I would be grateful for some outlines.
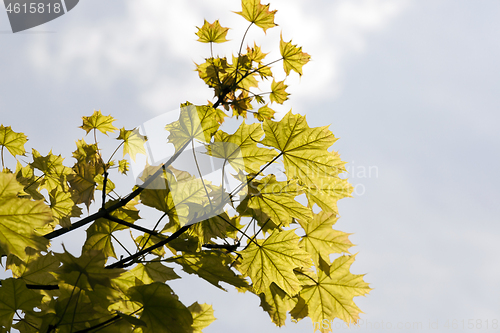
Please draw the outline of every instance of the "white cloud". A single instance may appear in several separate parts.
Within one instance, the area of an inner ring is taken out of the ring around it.
[[[143,106],[156,113],[172,109],[179,101],[172,102],[172,96],[187,98],[199,103],[211,97],[195,73],[191,72],[193,61],[199,61],[208,54],[208,46],[195,42],[195,26],[201,26],[204,17],[211,21],[220,17],[222,25],[233,27],[228,36],[234,39],[233,43],[226,45],[217,45],[219,52],[229,54],[238,47],[240,37],[246,26],[242,18],[228,12],[239,9],[239,5],[227,0],[209,1],[172,1],[148,0],[140,1],[128,0],[120,5],[125,7],[121,14],[89,21],[88,11],[98,6],[98,2],[89,0],[72,11],[73,21],[67,20],[69,25],[53,39],[38,39],[35,48],[31,51],[34,67],[46,74],[53,74],[61,80],[72,78],[84,79],[93,85],[108,87],[122,80],[131,80],[137,87],[137,99]],[[338,94],[342,85],[342,70],[350,56],[363,52],[370,34],[386,28],[392,20],[406,8],[410,0],[353,0],[305,2],[298,0],[276,0],[271,3],[271,9],[278,9],[276,20],[280,27],[268,30],[268,38],[274,43],[262,42],[266,52],[274,48],[269,59],[280,57],[277,51],[279,35],[283,31],[283,38],[303,46],[303,50],[312,55],[312,61],[304,69],[304,75],[300,80],[296,74],[289,79],[290,89],[296,98]],[[261,41],[265,34],[256,28],[248,37],[251,42],[254,38]],[[81,9],[80,16],[75,15]]]

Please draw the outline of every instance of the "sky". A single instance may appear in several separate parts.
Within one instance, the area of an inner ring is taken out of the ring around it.
[[[500,322],[500,238],[499,209],[500,121],[500,61],[500,2],[493,0],[310,0],[271,1],[271,9],[277,9],[276,22],[280,26],[267,31],[267,36],[256,28],[248,37],[275,54],[280,32],[311,55],[312,61],[303,68],[304,76],[293,75],[289,81],[291,97],[279,111],[278,118],[291,108],[296,113],[305,114],[310,126],[328,125],[339,140],[333,145],[347,164],[350,180],[355,189],[353,197],[339,201],[340,220],[335,227],[351,234],[350,240],[357,245],[351,252],[358,253],[351,272],[363,275],[373,289],[368,296],[354,299],[362,311],[360,326],[350,329],[374,332],[412,332],[431,331],[474,332],[493,331],[492,324]],[[30,140],[27,145],[45,154],[50,150],[69,158],[75,142],[83,136],[80,117],[99,110],[118,119],[117,126],[132,128],[178,108],[184,101],[201,104],[212,97],[212,93],[197,76],[193,65],[209,55],[207,45],[196,42],[196,26],[202,26],[204,18],[232,28],[228,34],[229,43],[217,45],[216,52],[220,54],[235,52],[247,23],[233,12],[240,9],[239,1],[165,0],[86,0],[58,19],[24,32],[12,34],[5,11],[0,12],[0,123],[27,134]],[[276,328],[259,306],[259,298],[248,294],[239,294],[228,286],[226,294],[197,277],[184,274],[181,279],[170,284],[186,305],[196,301],[213,304],[217,319],[204,332],[313,332],[311,321],[306,319],[297,324],[288,321],[284,328]]]

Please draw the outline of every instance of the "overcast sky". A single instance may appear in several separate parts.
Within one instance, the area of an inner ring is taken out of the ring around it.
[[[495,319],[500,326],[500,210],[499,206],[500,124],[500,2],[496,0],[357,0],[319,1],[281,0],[271,2],[279,27],[269,30],[266,36],[276,44],[282,31],[285,40],[291,39],[313,57],[300,80],[295,74],[290,81],[291,100],[280,110],[306,114],[310,126],[331,125],[331,129],[340,140],[334,145],[348,165],[355,196],[338,202],[341,218],[337,224],[338,229],[352,233],[353,253],[358,252],[352,272],[367,273],[365,280],[375,289],[366,297],[354,299],[363,312],[360,330],[378,332],[392,331],[413,332],[446,330],[447,321],[451,332],[489,332]],[[84,0],[64,16],[23,33],[11,34],[6,12],[0,9],[0,123],[27,134],[30,140],[28,144],[45,154],[50,150],[69,158],[75,141],[82,137],[80,117],[99,110],[118,119],[117,126],[131,128],[177,108],[181,102],[205,103],[213,94],[194,73],[194,64],[210,54],[207,46],[196,42],[195,26],[202,26],[204,18],[232,28],[228,35],[232,42],[215,49],[221,54],[236,52],[246,21],[231,12],[239,10],[239,1],[165,0]],[[276,329],[254,295],[230,292],[223,293],[197,277],[190,276],[170,284],[188,306],[195,300],[213,304],[217,320],[205,332],[313,332],[308,318],[297,324],[288,322],[285,328]],[[266,47],[265,53],[277,48],[259,29],[255,29],[249,40],[255,39]],[[471,318],[474,329],[461,329]],[[459,328],[450,329],[454,319]]]

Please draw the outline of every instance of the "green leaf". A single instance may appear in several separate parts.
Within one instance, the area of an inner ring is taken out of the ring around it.
[[[271,93],[269,97],[270,97],[271,102],[275,102],[279,104],[283,104],[288,98],[288,93],[284,90],[289,86],[284,84],[285,80],[277,82],[274,79],[271,85]]]
[[[310,186],[314,185],[318,186],[322,184],[324,178],[333,177],[337,177],[339,173],[345,171],[344,163],[337,153],[326,150],[337,140],[327,126],[312,128],[308,127],[305,117],[300,115],[293,115],[290,111],[278,122],[268,120],[264,120],[263,127],[266,137],[262,140],[262,144],[276,148],[281,151],[288,180],[297,178],[306,185]]]
[[[247,20],[255,24],[261,28],[266,32],[267,29],[278,25],[274,23],[274,16],[277,11],[276,10],[270,11],[269,8],[269,4],[265,5],[261,5],[260,0],[242,0],[242,12],[235,12],[242,16]]]
[[[26,285],[24,281],[10,278],[1,281],[0,294],[0,326],[4,326],[8,330],[10,330],[14,315],[17,310],[32,311],[34,307],[38,307],[43,296],[31,290],[27,289]]]
[[[258,113],[254,113],[254,117],[258,120],[262,122],[263,121],[266,119],[271,120],[269,119],[274,119],[274,117],[275,111],[268,107],[267,104],[266,105],[259,108],[257,112]]]
[[[96,129],[100,131],[104,134],[106,134],[109,132],[113,133],[117,128],[111,124],[115,119],[111,115],[105,116],[102,115],[100,110],[98,111],[94,111],[93,115],[88,117],[82,117],[83,121],[83,125],[79,127],[86,131],[87,135],[91,130]]]
[[[52,273],[59,267],[60,263],[51,252],[50,252],[45,255],[36,257],[27,261],[27,264],[22,262],[18,262],[14,265],[9,266],[13,273],[14,277],[22,279],[26,284],[43,285],[57,285],[57,281]]]
[[[213,315],[214,311],[211,305],[205,304],[200,304],[195,302],[188,307],[192,315],[193,319],[193,333],[202,333],[202,330],[210,325],[216,319]]]
[[[75,194],[77,204],[84,203],[88,208],[94,199],[94,195],[96,184],[94,179],[97,174],[96,167],[89,164],[83,163],[77,163],[73,168],[74,174],[69,175],[68,178],[71,188]]]
[[[177,151],[187,143],[194,139],[208,143],[211,139],[213,135],[217,130],[219,126],[216,117],[216,112],[214,108],[205,105],[197,106],[190,104],[182,107],[181,110],[179,120],[165,126],[165,127],[170,133],[168,137],[169,142],[173,143],[176,150]]]
[[[9,254],[13,254],[24,260],[27,256],[25,249],[29,247],[39,251],[46,249],[49,242],[47,239],[36,235],[36,230],[43,228],[52,221],[52,214],[49,207],[41,201],[34,201],[27,199],[18,198],[17,194],[22,191],[22,187],[17,181],[13,174],[0,173],[0,249]]]
[[[129,170],[129,162],[125,159],[121,159],[123,160],[119,160],[119,164],[118,168],[119,172],[126,175]]]
[[[3,146],[7,149],[11,155],[15,156],[20,155],[24,156],[26,152],[24,146],[24,144],[28,141],[27,136],[22,133],[17,133],[13,131],[10,126],[5,127],[2,125],[0,125],[0,146],[3,152]]]
[[[218,131],[214,138],[214,142],[207,146],[208,153],[215,158],[220,158],[229,162],[236,171],[243,170],[250,173],[255,173],[259,172],[262,166],[272,160],[277,155],[276,151],[257,146],[258,141],[262,137],[264,133],[260,124],[256,123],[248,125],[244,121],[233,135],[228,135],[222,131]]]
[[[256,239],[257,246],[253,241],[245,250],[240,252],[242,259],[241,265],[237,267],[240,272],[250,277],[253,283],[253,288],[257,294],[265,292],[269,285],[273,282],[291,297],[300,292],[301,288],[301,284],[293,272],[293,269],[299,267],[310,267],[312,263],[310,255],[298,246],[299,237],[295,234],[294,230],[280,231],[276,230],[267,239]]]
[[[293,218],[308,220],[313,216],[310,208],[305,207],[295,200],[295,197],[302,194],[302,187],[293,182],[282,181],[282,182],[277,181],[275,175],[269,175],[261,180],[252,182],[249,189],[250,198],[248,202],[248,207],[263,213],[273,221],[277,226],[281,223],[285,226],[289,225]],[[261,216],[259,220],[266,220],[265,216]]]
[[[111,287],[111,279],[118,277],[124,270],[122,269],[107,269],[104,267],[106,259],[102,251],[92,250],[84,251],[78,259],[64,249],[64,253],[56,253],[55,256],[63,265],[56,271],[60,279],[72,286],[75,286],[81,289],[88,290],[95,289],[97,284],[107,287]]]
[[[243,288],[249,286],[242,276],[237,275],[231,270],[230,266],[234,260],[232,256],[218,251],[204,251],[201,253],[189,254],[167,259],[168,262],[173,262],[181,265],[184,271],[190,274],[196,274],[220,289],[225,290],[220,284],[220,282],[225,282],[236,287]]]
[[[126,130],[125,128],[122,128],[118,137],[117,140],[123,140],[123,157],[128,153],[132,160],[135,161],[137,154],[141,154],[146,155],[146,151],[145,150],[144,145],[147,140],[147,137],[140,134],[138,128],[130,130]]]
[[[70,217],[77,217],[81,216],[82,212],[81,208],[77,206],[75,200],[70,192],[64,192],[58,191],[55,189],[49,193],[50,205],[51,210],[55,221],[63,227],[69,227],[71,224]]]
[[[280,48],[280,53],[283,58],[283,65],[286,75],[289,75],[291,70],[296,71],[301,77],[302,73],[302,68],[310,59],[310,55],[302,51],[302,47],[297,47],[297,45],[292,45],[291,40],[288,42],[284,42],[281,35]]]
[[[318,271],[318,275],[314,278],[315,282],[308,278],[303,278],[304,284],[299,297],[304,301],[298,303],[296,307],[292,311],[292,313],[303,313],[306,306],[308,315],[313,322],[323,322],[323,320],[331,320],[338,318],[349,324],[356,324],[359,318],[360,311],[353,301],[353,297],[365,295],[371,290],[366,282],[363,281],[363,275],[354,275],[349,272],[350,267],[354,260],[354,256],[341,256],[334,261],[329,268],[329,275],[321,270]],[[328,331],[328,329],[321,331],[324,332]]]
[[[66,181],[69,175],[73,174],[71,168],[64,166],[62,162],[64,159],[59,155],[54,155],[51,150],[47,155],[48,156],[43,156],[37,151],[34,149],[32,150],[33,158],[33,162],[31,163],[31,167],[37,169],[43,172],[43,180],[40,186],[42,188],[46,188],[49,192],[55,189],[62,190],[67,190]]]
[[[350,197],[353,190],[352,185],[347,180],[336,177],[331,177],[319,176],[315,178],[315,183],[305,187],[304,189],[310,206],[312,206],[316,203],[323,211],[338,214],[337,203],[338,200],[346,197]]]
[[[280,327],[285,325],[286,317],[287,312],[292,309],[295,305],[297,301],[289,296],[280,288],[273,282],[264,292],[259,295],[261,302],[261,307],[268,313],[272,320],[276,325]]]
[[[204,25],[200,28],[198,28],[198,32],[195,34],[199,37],[198,42],[209,43],[213,42],[218,43],[222,43],[227,41],[226,36],[229,28],[224,28],[220,25],[218,20],[211,24],[204,20]]]
[[[113,236],[112,237],[113,232],[130,228],[123,225],[109,220],[105,218],[98,218],[86,231],[88,235],[83,247],[83,251],[98,250],[103,252],[104,256],[117,258],[112,242]],[[126,222],[133,223],[140,218],[138,211],[135,207],[138,201],[130,201],[124,206],[117,209],[109,214],[112,216],[120,219]],[[106,205],[107,209],[117,203],[117,201],[108,201]]]
[[[144,333],[181,333],[190,332],[193,321],[190,311],[180,302],[170,287],[162,283],[155,282],[151,284],[132,287],[129,292],[131,300],[142,304],[143,308],[140,319],[148,326],[142,329]]]
[[[329,255],[333,253],[339,253],[348,252],[348,249],[353,245],[348,238],[349,234],[332,229],[333,225],[338,219],[334,213],[327,213],[322,210],[319,214],[315,214],[310,222],[298,221],[306,233],[305,234],[300,241],[300,245],[313,256],[315,263],[318,263],[318,255],[322,257],[324,261],[329,262]]]

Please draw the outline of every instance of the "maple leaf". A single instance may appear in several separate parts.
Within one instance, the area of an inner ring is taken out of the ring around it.
[[[281,36],[280,47],[280,52],[283,59],[283,64],[286,75],[289,75],[291,70],[296,71],[301,77],[302,73],[302,68],[310,59],[310,55],[302,51],[302,47],[297,47],[297,45],[293,45],[290,40],[288,43],[283,41]]]
[[[286,316],[287,312],[293,308],[297,302],[295,299],[289,296],[280,288],[273,282],[264,292],[259,295],[261,302],[260,306],[268,313],[272,320],[276,325],[280,327],[285,325]]]
[[[17,310],[32,311],[34,307],[38,307],[43,296],[33,291],[28,289],[24,281],[12,278],[9,278],[1,281],[0,294],[0,327],[5,327],[5,329],[9,331],[15,314]]]
[[[250,173],[255,173],[260,170],[261,166],[271,161],[277,155],[276,151],[257,146],[257,142],[263,136],[264,132],[259,124],[247,124],[243,121],[234,134],[229,135],[221,131],[217,132],[214,138],[214,142],[207,146],[208,153],[214,157],[223,159],[229,162],[236,171],[243,170]]]
[[[89,164],[78,163],[73,167],[74,173],[68,176],[68,180],[70,184],[71,188],[74,192],[76,197],[76,204],[84,203],[88,208],[93,200],[96,183],[94,179],[97,174],[96,167]]]
[[[297,178],[303,182],[306,186],[318,184],[322,184],[323,180],[319,181],[318,178],[336,177],[341,172],[345,170],[343,161],[341,161],[339,155],[334,152],[328,152],[328,148],[337,140],[327,126],[312,128],[308,127],[305,117],[300,115],[293,115],[290,110],[279,122],[268,120],[264,120],[263,127],[265,136],[261,143],[279,149],[283,157],[287,178],[290,179]]]
[[[43,180],[40,186],[42,188],[46,188],[49,192],[54,189],[63,190],[67,189],[66,181],[68,176],[72,174],[71,168],[64,166],[62,162],[64,159],[59,155],[54,155],[51,150],[46,156],[42,156],[39,152],[32,148],[33,161],[30,166],[43,172]]]
[[[168,138],[169,142],[173,143],[176,150],[177,151],[187,143],[194,139],[204,142],[209,142],[214,133],[218,130],[219,124],[215,118],[216,112],[214,108],[207,106],[197,106],[190,104],[186,104],[181,110],[179,120],[165,126],[166,130],[170,131]]]
[[[124,128],[122,128],[118,137],[117,140],[123,140],[123,157],[128,153],[132,160],[135,161],[137,154],[141,154],[146,155],[146,151],[145,150],[144,145],[147,140],[147,137],[140,134],[138,127],[131,130],[127,130]]]
[[[211,305],[205,304],[200,304],[195,302],[188,307],[191,313],[193,318],[193,322],[192,326],[193,330],[193,333],[202,333],[202,329],[207,327],[216,319],[213,315],[214,311]]]
[[[291,297],[300,292],[301,288],[301,284],[293,272],[293,269],[299,267],[310,267],[312,263],[310,255],[298,246],[299,237],[295,234],[294,230],[289,230],[283,231],[275,230],[270,236],[265,239],[255,239],[256,243],[252,242],[247,249],[240,252],[243,259],[241,263],[237,268],[241,273],[250,277],[253,283],[253,288],[257,294],[265,292],[269,285],[273,282]]]
[[[269,4],[265,5],[261,5],[260,0],[242,0],[242,12],[235,12],[242,16],[247,20],[255,24],[261,28],[266,32],[267,28],[268,29],[278,25],[274,23],[274,16],[277,10],[269,11]]]
[[[321,256],[324,261],[329,261],[329,255],[333,253],[339,253],[348,252],[348,249],[353,245],[348,238],[349,234],[332,229],[333,226],[338,218],[334,213],[327,213],[322,210],[319,214],[315,214],[311,221],[306,222],[299,220],[299,223],[305,231],[305,235],[301,237],[300,245],[313,256],[315,263],[318,264],[318,255]]]
[[[15,156],[20,155],[24,156],[26,152],[24,146],[24,144],[28,141],[27,136],[22,133],[17,133],[12,130],[10,126],[5,127],[2,125],[0,125],[0,146],[3,152],[4,146],[8,150],[11,155]]]
[[[121,159],[123,160],[119,160],[119,164],[118,168],[119,172],[126,175],[129,170],[129,162],[125,159]]]
[[[274,118],[275,111],[268,107],[267,104],[266,105],[259,108],[257,112],[258,113],[254,113],[254,117],[258,120],[262,122],[263,121],[266,119],[269,120]]]
[[[323,211],[338,214],[337,203],[338,200],[346,197],[350,197],[353,190],[352,185],[347,180],[336,177],[317,176],[314,183],[304,187],[304,192],[305,192],[310,206],[312,206],[316,203]]]
[[[87,234],[87,237],[83,247],[83,251],[98,250],[102,251],[105,256],[117,258],[112,242],[113,237],[112,233],[116,231],[127,229],[127,226],[112,221],[105,218],[99,218],[86,230]],[[140,218],[138,211],[135,207],[138,201],[132,201],[109,214],[114,217],[129,223],[133,223]],[[111,207],[118,202],[113,200],[106,203],[106,207]]]
[[[63,227],[69,227],[71,224],[70,217],[77,217],[81,216],[82,212],[81,208],[77,206],[75,200],[70,192],[66,192],[58,191],[55,189],[49,193],[50,205],[51,210],[55,221]]]
[[[82,255],[78,259],[68,252],[67,252],[63,245],[64,251],[63,253],[55,253],[55,257],[63,264],[56,272],[59,278],[68,284],[84,290],[90,290],[95,289],[97,284],[107,287],[111,287],[111,279],[115,278],[121,274],[124,270],[122,269],[106,269],[104,266],[106,258],[102,251],[94,250],[83,251]]]
[[[35,256],[30,257],[26,262],[24,262],[18,259],[10,263],[9,267],[12,271],[15,278],[22,279],[26,284],[43,285],[52,285],[57,284],[57,280],[52,273],[59,267],[60,263],[51,252],[50,252],[45,255]]]
[[[276,82],[274,79],[271,85],[271,93],[269,97],[270,97],[271,102],[275,102],[279,104],[283,104],[288,98],[288,94],[285,90],[288,86],[284,84],[284,80],[282,81]]]
[[[130,299],[135,302],[142,304],[143,309],[140,318],[147,326],[142,328],[144,333],[181,333],[190,332],[193,319],[189,310],[178,300],[178,296],[174,293],[170,287],[163,283],[156,282],[146,285],[135,286],[129,289]]]
[[[201,253],[187,254],[167,259],[166,262],[173,262],[181,265],[186,273],[192,274],[196,274],[218,288],[225,290],[220,284],[220,282],[225,282],[237,287],[243,288],[248,286],[247,282],[242,278],[244,277],[235,274],[231,269],[229,265],[234,261],[231,255],[217,251],[204,251]]]
[[[204,20],[204,25],[200,28],[198,28],[198,32],[195,34],[199,37],[198,41],[205,43],[222,43],[227,41],[226,36],[229,28],[225,28],[221,26],[218,20],[217,20],[210,24],[208,21]]]
[[[261,47],[257,46],[254,41],[254,47],[250,48],[251,47],[247,46],[247,55],[248,59],[257,63],[261,65],[262,61],[268,53],[263,53],[261,49]]]
[[[26,248],[30,247],[36,250],[45,250],[49,242],[48,240],[35,234],[35,231],[42,228],[52,221],[52,214],[49,207],[42,201],[34,201],[27,199],[17,197],[17,195],[23,188],[16,180],[15,176],[11,174],[0,173],[0,249],[9,254],[13,254],[23,260],[27,258]]]
[[[94,111],[93,115],[88,117],[82,117],[83,121],[83,125],[79,127],[83,129],[88,133],[92,130],[96,129],[105,134],[109,132],[113,133],[117,128],[111,124],[115,119],[111,115],[105,116],[102,115],[100,110],[98,111]]]
[[[339,318],[348,324],[356,324],[359,318],[360,311],[353,301],[353,297],[367,294],[371,289],[366,282],[363,281],[363,275],[354,275],[349,272],[349,268],[354,261],[354,256],[341,256],[334,261],[329,267],[329,275],[319,268],[317,276],[301,279],[304,283],[302,291],[300,293],[300,300],[291,312],[292,318],[301,319],[306,312],[313,322],[323,322],[324,319],[330,321],[335,318]],[[331,331],[331,327],[321,330],[325,332]]]
[[[277,181],[275,175],[269,175],[258,181],[253,181],[250,185],[251,188],[249,192],[251,196],[248,202],[248,207],[263,213],[273,221],[278,226],[281,222],[285,226],[289,225],[293,218],[308,220],[313,216],[310,208],[305,207],[294,199],[297,196],[302,193],[302,187],[293,182]],[[259,220],[266,220],[266,217],[260,217]]]

